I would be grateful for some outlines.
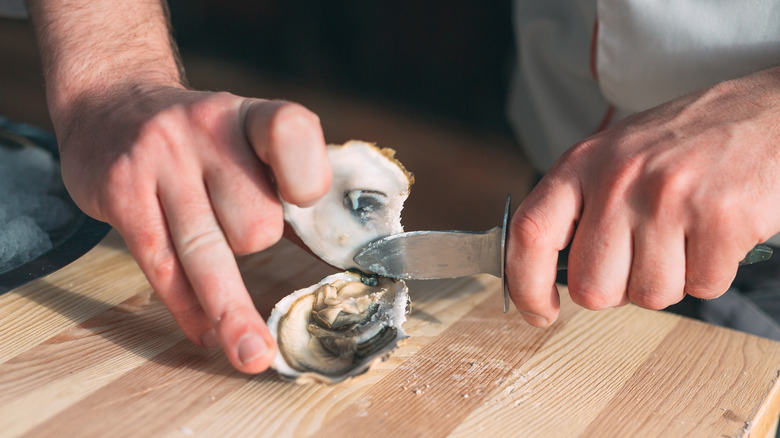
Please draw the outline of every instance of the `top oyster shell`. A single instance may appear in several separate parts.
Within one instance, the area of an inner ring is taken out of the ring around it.
[[[412,175],[394,157],[395,151],[386,148],[380,149],[369,143],[353,140],[339,146],[329,144],[328,153],[333,173],[332,185],[328,193],[313,206],[301,207],[283,202],[285,219],[308,248],[323,260],[332,265],[343,269],[358,268],[352,259],[358,250],[368,243],[381,237],[402,232],[400,213],[414,180]]]

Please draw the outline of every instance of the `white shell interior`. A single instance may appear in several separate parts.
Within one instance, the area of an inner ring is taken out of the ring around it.
[[[328,145],[328,154],[333,172],[333,181],[329,192],[313,206],[304,208],[283,202],[285,218],[305,244],[318,256],[331,265],[344,269],[358,268],[352,259],[359,249],[373,240],[403,231],[400,214],[411,184],[411,176],[397,161],[372,144],[358,141],[351,141],[339,146]]]

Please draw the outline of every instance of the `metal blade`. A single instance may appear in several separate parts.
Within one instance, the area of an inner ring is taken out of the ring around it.
[[[372,242],[354,256],[354,261],[365,271],[392,278],[415,279],[430,279],[458,277],[480,273],[488,273],[502,278],[502,227],[497,227],[484,232],[452,231],[420,231],[395,234]]]

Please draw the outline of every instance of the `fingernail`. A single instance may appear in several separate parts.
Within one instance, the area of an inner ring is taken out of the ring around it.
[[[264,339],[259,334],[253,333],[242,336],[238,345],[238,352],[239,358],[243,364],[247,364],[264,355],[267,351],[268,347]]]
[[[545,327],[549,325],[549,321],[543,316],[527,312],[521,312],[524,319],[530,324],[537,327]]]
[[[214,329],[211,329],[202,336],[201,341],[204,347],[210,349],[216,348],[220,347],[220,343],[216,333]]]

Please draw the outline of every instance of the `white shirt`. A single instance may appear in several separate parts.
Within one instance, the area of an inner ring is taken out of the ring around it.
[[[615,121],[624,116],[647,109],[705,86],[780,64],[780,1],[772,0],[515,0],[514,17],[519,63],[510,93],[509,115],[534,165],[540,170],[547,170],[562,153],[576,142],[596,131],[610,106],[616,109]]]
[[[546,171],[561,154],[578,141],[596,132],[600,125],[612,123],[630,114],[650,108],[694,90],[780,64],[780,0],[515,0],[513,12],[518,51],[518,66],[513,80],[508,107],[509,117],[529,158],[538,170]],[[775,236],[771,243],[780,244],[780,236]]]

